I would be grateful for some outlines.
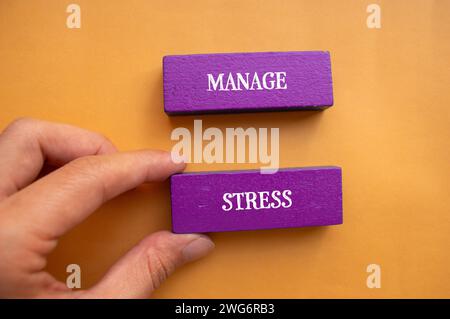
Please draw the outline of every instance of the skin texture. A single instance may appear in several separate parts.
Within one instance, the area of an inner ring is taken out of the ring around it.
[[[23,118],[12,122],[0,135],[0,297],[7,298],[146,298],[179,266],[202,257],[214,249],[214,244],[207,236],[198,234],[173,234],[167,231],[156,232],[145,238],[121,258],[105,275],[101,281],[88,290],[73,291],[44,271],[48,254],[57,246],[58,238],[81,222],[105,202],[145,182],[166,180],[170,175],[184,170],[185,163],[173,163],[169,152],[145,150],[120,153],[109,140],[99,134],[68,125]],[[58,168],[39,179],[43,167],[48,165]]]

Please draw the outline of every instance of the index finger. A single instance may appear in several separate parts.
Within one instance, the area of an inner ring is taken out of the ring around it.
[[[7,212],[14,210],[14,220],[26,229],[46,240],[54,240],[82,221],[102,204],[112,198],[145,182],[164,180],[171,175],[184,169],[185,163],[173,163],[169,152],[145,150],[141,151],[82,157],[71,162],[8,198],[2,204],[10,207],[5,207]]]

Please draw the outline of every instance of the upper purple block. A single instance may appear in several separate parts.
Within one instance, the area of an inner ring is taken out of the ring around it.
[[[332,81],[330,56],[329,52],[317,51],[305,52],[280,52],[183,55],[164,56],[163,60],[164,94],[164,109],[167,114],[189,114],[286,110],[313,110],[320,109],[333,105]]]
[[[341,169],[337,167],[312,167],[283,169],[274,174],[261,174],[259,170],[194,173],[185,173],[173,175],[171,181],[172,228],[175,233],[193,233],[246,230],[312,226],[336,225],[342,223],[342,184]]]

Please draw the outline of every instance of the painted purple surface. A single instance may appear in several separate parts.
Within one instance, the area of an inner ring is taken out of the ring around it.
[[[330,53],[323,51],[307,51],[303,52],[281,52],[182,55],[164,56],[163,61],[164,105],[165,112],[169,114],[188,114],[257,111],[267,111],[301,109],[308,110],[321,109],[333,105],[333,98]],[[216,76],[221,73],[225,74],[238,72],[242,73],[249,72],[249,74],[282,71],[286,72],[287,90],[253,90],[231,91],[208,91],[208,73]]]
[[[261,174],[259,170],[249,171],[235,171],[175,174],[171,178],[172,228],[175,233],[235,231],[295,227],[333,225],[342,224],[342,184],[341,169],[337,167],[311,167],[309,168],[298,168],[282,169],[274,174]],[[228,193],[255,192],[281,190],[291,189],[292,206],[288,208],[278,208],[223,211],[222,205],[224,205],[223,194]]]

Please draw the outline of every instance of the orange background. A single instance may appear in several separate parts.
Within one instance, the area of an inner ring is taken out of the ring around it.
[[[81,7],[81,29],[67,29],[66,24],[68,1],[10,1],[0,0],[0,126],[4,127],[19,115],[69,123],[101,132],[111,138],[120,149],[153,148],[170,149],[174,143],[170,139],[171,130],[180,126],[192,128],[194,119],[203,119],[203,127],[279,127],[281,166],[339,165],[343,168],[344,222],[342,226],[211,234],[217,248],[211,256],[179,270],[153,295],[159,298],[198,297],[450,297],[450,169],[450,58],[450,1],[190,1],[76,1]],[[323,112],[304,112],[168,117],[163,111],[162,78],[162,57],[167,54],[274,51],[329,50],[332,56],[335,106]],[[49,271],[64,281],[66,264],[76,263],[81,266],[83,288],[91,286],[118,257],[147,234],[159,229],[170,229],[169,186],[168,182],[141,187],[110,202],[61,240],[48,265]],[[251,168],[258,168],[260,164],[190,164],[188,171]],[[381,4],[382,29],[368,29],[366,7],[373,2]],[[366,266],[372,263],[381,265],[381,289],[366,288]]]

